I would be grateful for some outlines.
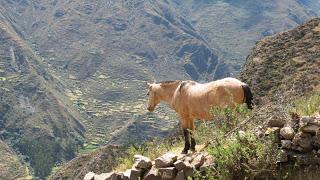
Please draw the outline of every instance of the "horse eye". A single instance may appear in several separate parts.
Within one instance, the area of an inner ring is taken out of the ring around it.
[[[149,97],[150,92],[148,92],[147,94]]]

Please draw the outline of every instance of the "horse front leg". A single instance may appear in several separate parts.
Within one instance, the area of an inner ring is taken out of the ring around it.
[[[192,136],[191,138],[191,146],[190,143],[190,134],[192,135],[192,133],[191,133],[194,129],[194,124],[192,119],[188,118],[182,118],[182,124],[183,132],[185,140],[185,146],[182,152],[182,154],[187,154],[189,149],[190,149],[190,146],[192,151],[195,151],[195,144],[196,146],[195,140]]]
[[[189,138],[190,140],[189,135],[189,130],[187,128],[183,128],[183,132],[185,140],[185,146],[183,150],[182,149],[182,154],[187,154],[189,149],[190,149],[190,145]]]

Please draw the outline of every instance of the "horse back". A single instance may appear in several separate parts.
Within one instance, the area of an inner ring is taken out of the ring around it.
[[[244,96],[243,87],[244,83],[234,78],[226,78],[220,80],[209,83],[208,88],[210,91],[208,97],[214,106],[218,106],[222,107],[227,106],[233,106],[244,102]]]
[[[221,80],[209,82],[210,83],[200,84],[195,82],[189,81],[182,82],[175,92],[172,100],[171,104],[174,110],[180,114],[180,116],[187,116],[191,118],[206,119],[210,119],[210,108],[213,106],[217,106],[221,107],[243,103],[244,99],[244,95],[242,87],[243,83],[237,79],[231,78],[226,78]]]

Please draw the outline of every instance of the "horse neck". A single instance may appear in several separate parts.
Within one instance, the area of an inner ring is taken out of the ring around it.
[[[161,100],[166,102],[171,103],[172,98],[176,90],[180,84],[180,81],[178,81],[175,83],[165,84],[161,86],[160,94]]]

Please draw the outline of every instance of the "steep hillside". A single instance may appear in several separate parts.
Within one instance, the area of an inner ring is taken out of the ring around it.
[[[256,103],[261,104],[276,100],[280,95],[284,98],[289,100],[297,96],[301,96],[309,93],[315,90],[320,90],[320,25],[320,18],[315,18],[300,26],[292,30],[262,39],[256,46],[248,57],[241,75],[242,79],[250,85],[255,95]]]
[[[57,162],[72,159],[75,155],[76,147],[82,144],[85,130],[79,121],[75,118],[77,114],[64,99],[60,92],[56,90],[59,84],[41,63],[40,59],[19,36],[8,22],[8,17],[0,12],[0,138],[10,145],[17,152],[21,155],[21,159],[30,164],[33,169],[33,174],[38,177],[44,177],[49,174],[53,165]]]
[[[13,141],[17,151],[22,151],[35,170],[35,176],[45,177],[55,163],[74,157],[76,148],[75,144],[81,144],[82,135],[85,135],[85,142],[80,153],[87,153],[102,145],[110,144],[126,144],[136,142],[141,142],[152,137],[167,135],[177,122],[176,118],[168,112],[168,107],[162,106],[157,114],[146,113],[145,106],[145,85],[147,81],[174,79],[193,79],[202,80],[214,78],[218,60],[217,55],[197,33],[191,25],[166,2],[122,1],[17,1],[9,0],[0,2],[0,10],[3,23],[10,28],[4,27],[1,35],[2,45],[2,61],[1,66],[3,85],[6,91],[1,91],[1,103],[10,110],[4,112],[3,129],[9,132],[3,135],[6,140]],[[14,38],[19,40],[19,44],[10,40]],[[11,33],[7,36],[9,28]]]
[[[78,157],[67,163],[64,167],[60,169],[51,177],[50,178],[51,180],[70,179],[83,179],[87,172],[92,171],[103,173],[104,172],[108,172],[118,165],[118,159],[125,156],[125,151],[122,147],[112,146],[107,146],[100,148],[94,152],[90,153],[91,154],[82,155]]]
[[[178,14],[172,6],[166,2],[128,1],[94,1],[90,2],[84,1],[33,1],[29,2],[7,1],[0,2],[5,12],[10,17],[10,21],[21,35],[31,42],[34,50],[43,58],[43,62],[47,67],[64,86],[63,91],[82,115],[84,119],[83,123],[87,130],[87,142],[85,146],[85,150],[94,148],[100,145],[109,143],[110,138],[115,143],[127,143],[139,136],[140,125],[150,131],[142,136],[143,140],[155,136],[162,136],[168,133],[168,128],[177,122],[167,111],[166,107],[160,108],[161,113],[154,115],[145,113],[145,87],[146,81],[177,79],[185,79],[206,80],[214,78],[218,60],[217,53],[209,47],[206,43],[197,33],[187,20]],[[131,138],[121,139],[121,134],[125,134],[129,130]]]
[[[238,74],[243,63],[246,57],[254,46],[255,42],[266,36],[279,32],[293,28],[316,15],[312,11],[307,10],[304,5],[297,2],[298,1],[286,0],[279,1],[273,0],[263,1],[241,0],[216,0],[210,1],[200,0],[173,0],[176,4],[177,8],[183,13],[203,38],[207,40],[210,46],[217,47],[221,52],[221,59],[227,64],[223,64],[219,67],[220,75],[226,74],[227,72],[232,73],[233,76]],[[310,1],[309,5],[317,4]]]
[[[29,172],[26,166],[21,163],[17,155],[11,150],[9,146],[7,146],[4,142],[0,140],[0,154],[1,152],[0,161],[0,179],[15,179],[20,178],[31,179],[31,177],[29,174]]]

